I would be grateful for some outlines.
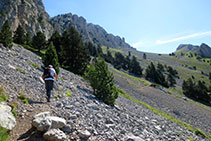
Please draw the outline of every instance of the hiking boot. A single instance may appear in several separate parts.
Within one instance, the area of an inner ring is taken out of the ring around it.
[[[50,102],[50,98],[47,98],[47,102]]]

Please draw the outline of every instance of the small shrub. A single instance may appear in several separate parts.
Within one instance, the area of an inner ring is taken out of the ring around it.
[[[16,117],[17,116],[17,112],[16,109],[17,105],[16,104],[12,104],[10,105],[12,109],[12,111],[11,111],[14,116]]]
[[[24,102],[25,104],[29,104],[28,99],[29,98],[26,98],[23,94],[23,92],[20,92],[18,98]]]
[[[206,134],[199,129],[198,129],[194,131],[196,135],[200,136],[204,138],[208,137],[206,135]]]
[[[29,103],[28,99],[24,99],[23,101],[25,104],[29,104]]]
[[[7,101],[8,99],[8,98],[4,89],[5,88],[0,87],[0,103],[4,101]]]
[[[0,127],[0,141],[8,141],[9,139],[9,130],[8,130],[4,128]]]
[[[32,63],[29,62],[28,64],[38,69],[42,69],[41,68],[39,65]]]
[[[65,93],[67,98],[71,97],[72,96],[72,92],[69,90],[68,89]]]
[[[16,68],[16,70],[23,74],[25,74],[25,70],[24,70],[20,68]]]
[[[57,92],[54,96],[54,98],[59,99],[59,96]]]
[[[194,141],[193,137],[189,137],[187,138],[191,141]]]

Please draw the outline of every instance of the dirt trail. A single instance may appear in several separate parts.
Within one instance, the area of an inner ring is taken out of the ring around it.
[[[52,113],[53,112],[51,108],[50,107],[50,103],[47,102],[43,100],[43,102],[38,102],[30,104],[27,104],[21,105],[21,108],[23,108],[22,113],[21,113],[17,116],[16,121],[17,123],[15,127],[10,133],[10,141],[16,141],[14,140],[24,141],[31,140],[29,141],[38,140],[42,140],[42,136],[40,136],[40,133],[36,133],[34,129],[33,129],[31,124],[32,122],[33,116],[41,112],[45,112],[48,111]]]

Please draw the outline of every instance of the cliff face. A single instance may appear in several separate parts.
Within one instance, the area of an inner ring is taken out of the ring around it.
[[[44,4],[43,6],[42,0],[0,0],[0,27],[2,26],[6,19],[7,20],[8,19],[11,25],[12,32],[13,30],[14,32],[17,28],[19,24],[27,31],[30,31],[33,36],[37,31],[41,31],[45,33],[46,37],[49,38],[53,30],[52,26],[48,22],[50,18],[48,14],[45,11]]]
[[[113,48],[132,48],[130,45],[125,42],[124,38],[120,38],[119,36],[115,36],[106,32],[101,26],[88,23],[86,21],[83,17],[79,17],[70,13],[69,14],[59,15],[55,17],[50,19],[49,15],[46,13],[45,8],[42,2],[42,0],[0,0],[0,27],[2,26],[4,22],[8,19],[11,25],[12,32],[16,30],[19,24],[27,31],[30,31],[33,36],[36,32],[41,31],[45,34],[47,38],[51,38],[50,37],[55,29],[56,29],[61,33],[65,31],[63,30],[67,30],[72,26],[74,26],[82,37],[83,41],[85,42],[90,41],[95,44],[98,45],[102,45],[107,46]]]
[[[82,37],[82,38],[84,42],[89,41],[90,41],[95,44],[103,45],[114,48],[120,48],[118,47],[125,48],[132,48],[130,45],[125,42],[124,38],[120,38],[119,36],[115,36],[106,32],[101,26],[92,24],[93,23],[87,23],[85,19],[83,17],[79,17],[70,13],[69,14],[59,15],[51,19],[51,23],[55,29],[62,33],[64,30],[68,30],[71,26],[74,26]]]

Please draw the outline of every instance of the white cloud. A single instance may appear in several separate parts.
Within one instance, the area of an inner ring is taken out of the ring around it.
[[[158,40],[157,39],[156,44],[165,44],[178,41],[182,40],[187,39],[198,37],[211,35],[211,31],[207,31],[209,32],[203,32],[195,33],[190,35],[184,36],[179,37],[168,40],[160,41],[162,40]]]
[[[143,41],[139,41],[139,42],[134,43],[133,42],[132,47],[136,47],[134,48],[142,46],[144,43]]]

